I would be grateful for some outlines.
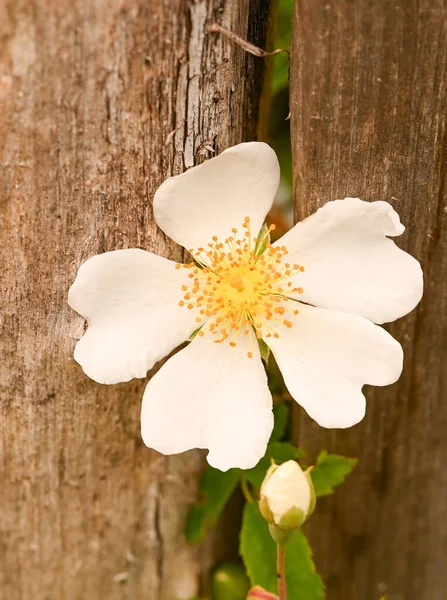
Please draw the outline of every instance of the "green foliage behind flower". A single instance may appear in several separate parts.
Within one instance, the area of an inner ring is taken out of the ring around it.
[[[291,24],[293,13],[294,0],[279,0],[278,5],[277,21],[275,28],[274,44],[275,48],[281,48],[289,51],[291,43],[291,33],[292,29]],[[275,94],[287,88],[289,84],[289,56],[285,53],[280,53],[274,56],[274,66],[272,80],[271,84],[273,93]]]
[[[335,454],[329,454],[324,450],[317,456],[316,464],[311,473],[311,475],[317,497],[329,495],[333,493],[335,487],[339,485],[352,470],[358,461],[354,458],[349,458]]]
[[[254,468],[247,470],[233,469],[223,472],[208,466],[203,473],[200,484],[200,497],[197,503],[191,507],[186,523],[186,538],[189,543],[197,543],[204,538],[208,530],[216,524],[226,504],[237,487],[241,486],[247,501],[243,511],[243,521],[240,537],[240,551],[251,585],[259,585],[271,592],[276,592],[276,549],[268,529],[268,524],[261,516],[258,506],[259,489],[272,460],[279,464],[291,460],[303,459],[305,452],[289,441],[284,440],[289,420],[289,408],[285,402],[277,402],[274,407],[275,424],[266,454]],[[320,600],[324,597],[324,584],[316,571],[309,544],[303,532],[299,530],[287,546],[287,570],[286,575],[291,599],[300,595],[307,600]],[[335,487],[341,484],[354,467],[358,460],[322,451],[319,455],[311,474],[317,498],[333,493]],[[242,579],[239,573],[236,579],[225,571],[225,576],[215,585],[212,600],[239,600],[234,594],[241,588]]]

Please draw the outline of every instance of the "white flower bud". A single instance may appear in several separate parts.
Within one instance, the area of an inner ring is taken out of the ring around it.
[[[272,525],[286,531],[295,530],[312,514],[315,506],[315,495],[309,472],[304,472],[296,461],[291,460],[279,465],[272,465],[268,471],[261,487],[259,504],[261,512],[266,520]]]

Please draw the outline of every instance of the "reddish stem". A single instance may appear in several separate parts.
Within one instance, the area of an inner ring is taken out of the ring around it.
[[[277,545],[277,568],[278,588],[278,592],[279,600],[287,600],[287,590],[285,572],[285,546]]]

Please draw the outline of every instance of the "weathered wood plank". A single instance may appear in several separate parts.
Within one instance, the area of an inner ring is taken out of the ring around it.
[[[66,306],[67,291],[81,263],[91,255],[108,250],[138,246],[179,260],[182,251],[157,230],[152,217],[151,198],[158,185],[167,177],[228,146],[255,136],[263,64],[230,42],[206,31],[213,20],[258,44],[264,45],[268,2],[243,0],[61,0],[57,2],[7,0],[0,4],[1,57],[0,70],[0,263],[1,267],[0,404],[0,598],[7,600],[164,599],[186,598],[196,593],[201,570],[210,559],[200,560],[197,549],[185,547],[182,535],[186,506],[195,496],[197,474],[203,460],[198,452],[168,459],[147,450],[140,441],[139,414],[144,381],[110,387],[91,382],[73,361],[73,346],[83,331],[84,321]]]
[[[447,216],[446,179],[447,6],[444,0],[395,1],[377,0],[365,1],[297,0],[294,18],[293,50],[291,68],[291,120],[295,174],[296,218],[305,217],[328,200],[348,196],[388,200],[400,214],[407,231],[398,243],[421,261],[425,275],[425,297],[418,309],[389,328],[405,349],[404,375],[398,383],[385,389],[369,389],[367,416],[361,424],[348,431],[325,431],[314,424],[300,411],[296,415],[298,436],[302,445],[314,451],[321,447],[359,457],[361,463],[347,484],[331,499],[323,500],[307,529],[315,549],[317,565],[325,575],[331,600],[375,600],[386,592],[387,600],[443,600],[446,594],[447,520],[447,369]]]

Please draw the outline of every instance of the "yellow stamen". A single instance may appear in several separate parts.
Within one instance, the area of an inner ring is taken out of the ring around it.
[[[288,301],[288,294],[302,293],[304,289],[291,286],[297,283],[296,276],[305,270],[303,266],[284,261],[288,252],[286,246],[273,246],[268,243],[262,255],[255,255],[256,241],[252,236],[250,218],[246,217],[242,226],[242,232],[239,236],[236,228],[231,229],[232,234],[221,243],[215,235],[211,243],[190,253],[197,257],[197,263],[181,265],[191,270],[188,276],[191,280],[189,285],[182,285],[183,297],[179,304],[189,309],[198,308],[196,322],[208,321],[199,333],[201,337],[207,333],[214,336],[216,344],[226,341],[235,348],[239,332],[249,336],[252,350],[257,339],[273,337],[278,338],[277,328],[285,326],[290,328],[293,324],[288,315],[297,315],[296,304]],[[254,352],[246,352],[250,359]],[[275,228],[270,226],[270,232]]]

